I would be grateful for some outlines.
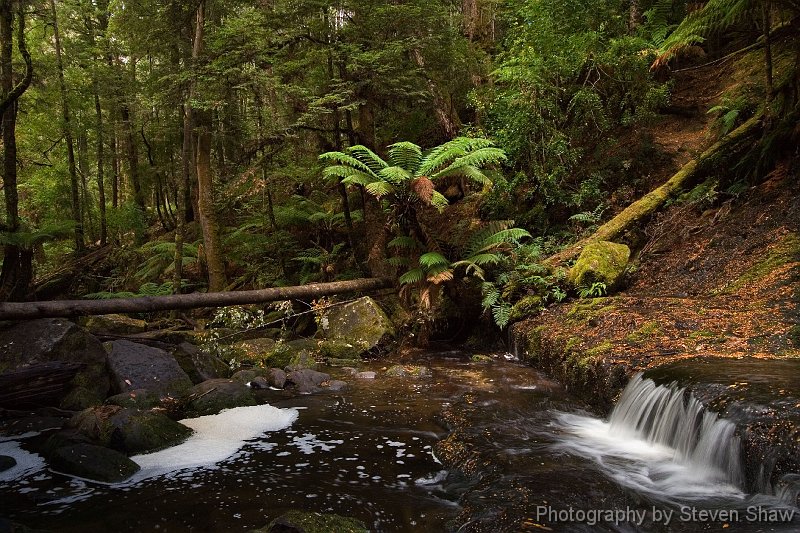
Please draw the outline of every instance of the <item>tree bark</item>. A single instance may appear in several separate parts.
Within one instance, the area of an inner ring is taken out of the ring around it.
[[[104,126],[101,102],[97,67],[99,59],[93,51],[92,57],[94,68],[92,79],[92,87],[95,109],[95,121],[97,133],[96,151],[97,161],[97,174],[98,202],[100,218],[100,246],[104,246],[107,241],[107,222],[105,188],[104,179],[104,164],[105,160],[104,147]],[[87,15],[86,20],[87,27],[89,34],[89,43],[92,50],[95,50],[96,42],[94,24],[93,18]]]
[[[25,24],[24,11],[20,2],[18,9],[18,49],[26,64],[24,78],[15,86],[13,82],[13,25],[14,15],[10,1],[0,1],[0,89],[2,89],[2,101],[0,105],[3,147],[2,175],[6,212],[6,230],[10,235],[20,229],[18,202],[16,129],[17,101],[30,85],[33,72],[32,61],[25,42]],[[2,273],[0,271],[0,300],[18,300],[26,298],[32,277],[32,251],[12,244],[4,245]]]
[[[312,299],[339,294],[374,291],[393,287],[393,280],[389,278],[364,278],[353,280],[286,287],[279,287],[248,291],[215,292],[99,300],[67,300],[40,302],[0,303],[0,320],[24,320],[49,317],[71,317],[119,313],[152,312],[169,310],[254,304],[296,299]]]
[[[71,126],[71,118],[65,79],[59,28],[55,0],[50,0],[50,4],[53,26],[59,84],[62,103],[63,131],[67,147],[68,163],[70,176],[71,196],[72,216],[75,223],[74,235],[76,251],[82,252],[84,248],[84,231],[82,222],[80,196],[79,183],[77,174]]]
[[[207,110],[199,109],[193,109],[197,134],[195,161],[198,189],[198,199],[199,217],[204,239],[204,250],[208,272],[209,291],[222,291],[226,285],[226,280],[224,264],[222,258],[219,240],[219,227],[214,207],[211,153],[212,145],[211,122],[211,114]],[[202,0],[197,8],[195,34],[192,56],[196,65],[203,52],[204,44],[205,0]],[[192,94],[194,96],[196,81],[192,85]]]

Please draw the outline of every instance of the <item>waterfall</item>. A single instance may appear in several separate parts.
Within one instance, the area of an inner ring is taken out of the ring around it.
[[[607,475],[618,483],[654,500],[672,503],[711,501],[744,502],[748,496],[744,491],[741,442],[735,432],[734,424],[709,411],[687,390],[676,385],[660,386],[638,374],[628,384],[607,421],[581,414],[557,413],[556,426],[561,430],[557,445],[561,450],[590,459]]]
[[[707,478],[726,482],[738,487],[744,486],[740,439],[735,434],[735,425],[718,417],[716,413],[710,412],[690,393],[673,383],[667,386],[660,386],[638,374],[630,381],[609,417],[610,430],[623,436],[641,439],[651,443],[664,446],[674,450],[673,461],[690,465],[701,472]]]

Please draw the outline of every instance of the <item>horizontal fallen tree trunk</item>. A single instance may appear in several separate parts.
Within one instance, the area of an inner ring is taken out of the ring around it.
[[[85,365],[78,363],[50,362],[34,365],[0,375],[0,406],[17,408],[22,407],[37,407],[53,405],[57,405],[67,392],[69,384],[77,373]]]
[[[121,313],[135,313],[208,307],[220,307],[263,303],[295,299],[312,299],[339,294],[373,291],[393,287],[393,280],[386,278],[365,278],[353,280],[297,286],[268,288],[259,290],[202,293],[96,300],[69,300],[38,302],[10,302],[0,303],[0,320],[11,320],[82,316]]]
[[[665,183],[631,204],[621,212],[600,227],[590,236],[543,261],[547,266],[556,267],[577,257],[588,243],[594,241],[614,241],[623,235],[629,228],[643,223],[664,205],[666,201],[721,167],[723,163],[738,155],[742,150],[752,148],[752,140],[761,130],[762,115],[759,113],[703,152],[699,157],[687,163]]]

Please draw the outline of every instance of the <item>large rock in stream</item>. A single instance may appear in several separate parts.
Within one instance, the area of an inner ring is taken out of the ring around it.
[[[124,340],[118,340],[106,344],[108,351],[108,363],[113,379],[113,387],[116,393],[127,392],[138,389],[144,389],[163,396],[178,396],[184,392],[192,386],[192,381],[173,356],[163,350]]]
[[[127,454],[132,455],[156,451],[179,443],[191,434],[192,430],[158,412],[124,408],[114,405],[108,405],[88,409],[76,415],[70,420],[69,425],[96,442]]]
[[[215,414],[225,409],[243,406],[256,405],[256,400],[251,389],[241,382],[230,379],[211,379],[196,385],[187,391],[187,412],[192,416],[199,416]]]
[[[65,395],[60,401],[60,408],[77,410],[101,403],[106,397],[109,390],[110,382],[106,366],[106,353],[99,341],[74,323],[65,319],[51,318],[17,322],[7,322],[0,324],[0,373],[21,369],[35,364],[55,362],[78,363],[84,366],[73,379]]]
[[[57,448],[49,458],[50,466],[56,471],[92,480],[108,483],[115,483],[124,481],[140,470],[140,466],[121,453],[104,447],[86,443],[78,443]]]
[[[329,309],[321,321],[322,329],[326,339],[333,342],[352,346],[358,354],[370,353],[382,350],[395,336],[395,330],[389,318],[377,302],[369,297],[363,297],[347,304]]]

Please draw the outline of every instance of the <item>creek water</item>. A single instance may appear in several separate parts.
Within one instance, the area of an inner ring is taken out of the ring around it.
[[[240,442],[222,456],[209,455],[204,465],[181,463],[176,456],[193,456],[210,447],[214,432],[194,450],[186,449],[168,459],[150,461],[149,474],[119,485],[101,485],[51,472],[36,456],[25,456],[26,443],[37,436],[0,442],[0,454],[10,450],[24,461],[13,477],[0,475],[0,515],[35,528],[60,531],[243,531],[262,526],[289,509],[336,513],[361,519],[372,531],[691,531],[727,528],[736,531],[798,531],[800,519],[774,513],[794,510],[787,500],[768,494],[747,494],[742,480],[734,425],[709,413],[677,385],[667,389],[641,377],[635,378],[608,421],[598,417],[543,374],[516,362],[471,363],[465,355],[435,354],[420,362],[432,368],[431,378],[391,378],[380,375],[386,361],[366,365],[380,376],[375,380],[345,379],[351,384],[345,391],[293,397],[270,391],[264,398],[275,410],[257,417],[272,417],[258,435],[227,436]],[[215,419],[212,429],[226,423]],[[184,468],[169,468],[170,461]]]

